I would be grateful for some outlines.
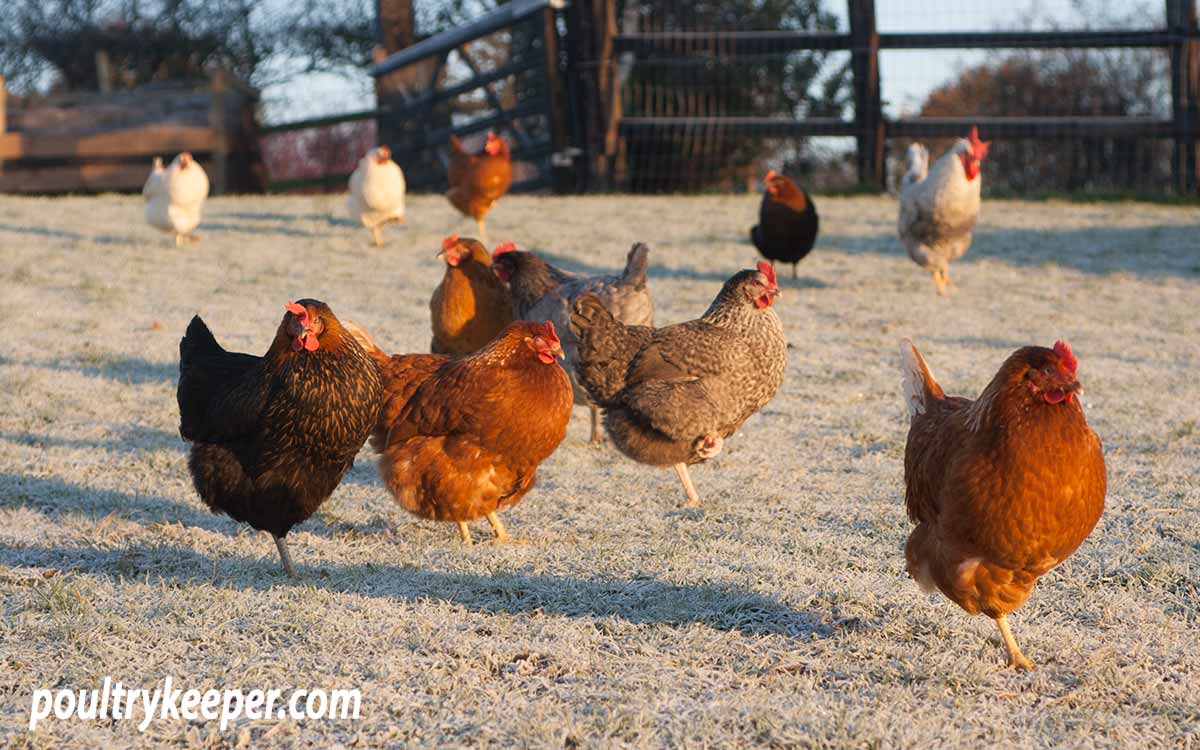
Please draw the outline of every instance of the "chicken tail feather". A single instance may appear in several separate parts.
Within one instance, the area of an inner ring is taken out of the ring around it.
[[[646,285],[646,279],[648,268],[648,261],[649,247],[645,244],[640,242],[633,245],[627,256],[627,263],[621,278],[622,285],[630,286],[638,290],[644,289]]]
[[[901,343],[900,349],[905,401],[910,418],[924,413],[931,399],[945,399],[944,392],[933,376],[928,366],[910,338],[905,338]]]
[[[185,367],[200,355],[225,353],[224,349],[216,340],[211,331],[199,315],[195,315],[190,322],[179,345],[181,369]]]

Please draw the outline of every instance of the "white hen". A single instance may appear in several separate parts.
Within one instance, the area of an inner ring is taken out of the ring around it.
[[[152,170],[142,190],[145,200],[145,219],[150,225],[175,236],[176,246],[186,241],[197,241],[200,236],[191,234],[200,223],[202,206],[209,193],[209,181],[204,170],[188,152],[181,152],[164,171],[161,158],[155,158]]]
[[[902,179],[898,225],[899,236],[911,259],[931,273],[939,294],[945,295],[952,285],[948,271],[949,262],[962,256],[971,245],[973,228],[978,218],[981,202],[981,182],[980,167],[991,143],[979,141],[977,128],[973,128],[969,138],[961,139],[930,167],[927,148],[914,143],[907,152],[908,168]]]
[[[349,181],[349,193],[347,205],[351,217],[372,230],[376,247],[382,246],[381,226],[390,222],[405,223],[405,200],[406,184],[402,170],[391,158],[390,148],[381,146],[367,153],[359,162]]]

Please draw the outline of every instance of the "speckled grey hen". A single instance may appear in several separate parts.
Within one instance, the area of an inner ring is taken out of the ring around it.
[[[262,356],[228,352],[220,346],[199,316],[194,316],[180,344],[180,377],[177,391],[181,436],[192,443],[188,464],[196,490],[209,508],[272,534],[287,574],[295,575],[284,539],[292,527],[310,517],[335,489],[375,425],[383,401],[380,369],[322,301],[306,299],[290,303],[268,351]]]
[[[569,325],[572,305],[585,292],[594,295],[616,320],[627,325],[653,326],[654,307],[646,282],[649,247],[638,242],[629,251],[625,268],[622,274],[588,277],[559,270],[531,252],[517,251],[511,242],[496,248],[493,254],[493,272],[509,285],[515,318],[537,322],[551,321],[561,333],[562,346],[566,357],[564,366],[570,376],[576,405],[587,405],[591,413],[591,441],[594,445],[602,440],[598,408],[591,400],[576,376],[577,340]]]
[[[774,268],[764,261],[754,270],[742,270],[727,281],[702,318],[659,329],[620,324],[594,295],[582,294],[574,304],[570,327],[578,339],[577,377],[595,402],[604,408],[604,425],[618,448],[630,458],[649,465],[673,465],[685,489],[690,507],[701,504],[686,467],[718,455],[724,443],[748,418],[772,399],[785,378],[787,344],[782,325],[772,306],[778,293]]]

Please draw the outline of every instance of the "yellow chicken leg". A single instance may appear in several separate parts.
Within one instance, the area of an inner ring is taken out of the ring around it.
[[[374,240],[374,247],[381,247],[383,246],[381,230],[379,225],[375,225],[372,229]]]
[[[467,522],[459,522],[457,523],[462,541],[467,546],[473,546],[473,541]]]
[[[509,543],[511,539],[506,529],[495,512],[486,513],[486,517],[495,534],[495,541],[498,543]]]
[[[702,504],[700,498],[690,478],[686,463],[680,463],[673,466],[685,490],[687,497],[687,501],[684,507],[698,507]]]
[[[1027,671],[1032,670],[1036,667],[1031,661],[1024,656],[1010,630],[1005,616],[1003,615],[996,619],[1003,641],[1008,653],[1008,666],[1020,671]]]

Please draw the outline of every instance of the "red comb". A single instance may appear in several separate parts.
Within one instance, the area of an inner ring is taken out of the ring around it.
[[[302,319],[308,315],[307,309],[302,305],[296,302],[290,302],[284,307],[290,312],[296,315]]]
[[[1073,375],[1077,372],[1078,362],[1069,345],[1065,340],[1057,340],[1053,346],[1053,350],[1060,359],[1062,365]]]
[[[442,243],[442,248],[444,251],[448,251],[458,243],[459,239],[457,234],[451,234],[444,239]]]
[[[972,154],[976,160],[981,161],[986,157],[991,141],[983,141],[979,139],[977,126],[974,125],[968,139],[972,150]]]
[[[516,247],[514,243],[510,242],[506,242],[496,247],[493,252],[492,256],[493,260],[505,253],[515,251]]]
[[[766,276],[770,285],[775,286],[777,285],[775,269],[773,267],[768,261],[759,261],[757,264],[757,270],[761,273]]]
[[[773,169],[769,170],[764,178],[764,182],[769,181],[777,177],[778,175]]]
[[[544,322],[545,338],[552,343],[560,343],[560,340],[555,330],[553,323],[549,321]]]

